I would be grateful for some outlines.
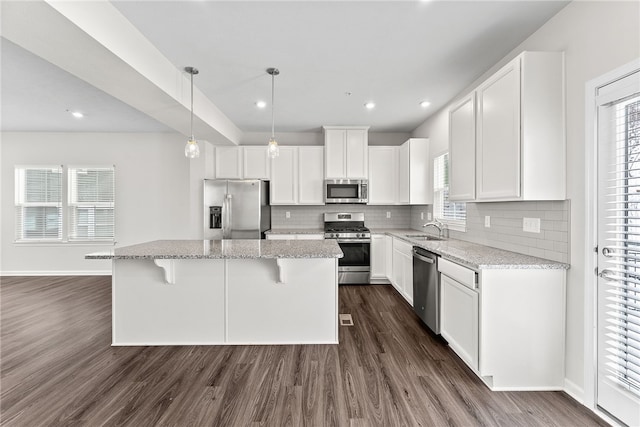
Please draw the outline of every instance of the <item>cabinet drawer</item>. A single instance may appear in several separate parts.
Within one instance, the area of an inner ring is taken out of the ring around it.
[[[440,258],[438,262],[438,271],[448,276],[462,284],[467,287],[474,290],[477,286],[476,273],[472,270],[450,261],[444,258]]]
[[[397,238],[393,238],[393,249],[402,253],[409,256],[412,256],[412,248],[413,248],[412,244],[406,242],[402,240]]]

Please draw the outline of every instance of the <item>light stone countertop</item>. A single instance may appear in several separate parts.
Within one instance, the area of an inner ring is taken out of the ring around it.
[[[97,252],[86,255],[84,259],[247,259],[268,258],[272,259],[281,258],[343,258],[343,253],[335,240],[277,240],[237,239],[235,240],[160,240],[118,248],[103,252]]]
[[[444,258],[468,267],[476,271],[484,269],[569,269],[570,265],[568,264],[531,256],[455,239],[447,239],[440,241],[428,241],[412,239],[406,235],[423,235],[432,234],[418,231],[413,229],[371,229],[371,234],[384,234],[399,238],[413,245],[418,246],[437,254]]]
[[[275,229],[272,229],[264,233],[268,235],[271,234],[324,234],[324,229],[318,228],[319,229],[299,228],[279,228]]]

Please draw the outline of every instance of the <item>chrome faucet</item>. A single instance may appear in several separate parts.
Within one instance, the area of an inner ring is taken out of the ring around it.
[[[433,227],[437,228],[438,232],[438,237],[442,239],[442,233],[445,226],[443,223],[436,219],[433,219],[435,220],[425,223],[422,227],[434,226]]]

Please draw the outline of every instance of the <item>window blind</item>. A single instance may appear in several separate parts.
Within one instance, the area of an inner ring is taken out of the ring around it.
[[[15,219],[16,223],[15,230],[15,240],[20,241],[53,241],[62,239],[62,166],[54,166],[24,167],[18,165],[15,169]]]
[[[449,181],[448,158],[448,153],[444,153],[434,159],[434,217],[444,222],[451,224],[465,225],[466,221],[466,204],[453,202],[449,201]]]
[[[604,283],[605,301],[604,317],[606,344],[606,358],[605,367],[608,378],[637,396],[640,396],[640,97],[635,97],[612,106],[615,110],[610,126],[614,129],[615,137],[611,141],[614,152],[613,160],[608,167],[609,178],[606,195],[607,212],[605,229],[608,236],[608,245],[604,249],[606,262],[601,274]]]
[[[68,167],[68,206],[69,240],[115,240],[115,220],[114,216],[115,194],[115,172],[114,167]]]

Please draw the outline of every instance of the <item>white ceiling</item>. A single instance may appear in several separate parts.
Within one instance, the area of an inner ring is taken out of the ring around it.
[[[374,132],[410,132],[503,57],[569,2],[563,1],[317,1],[118,1],[111,2],[177,69],[192,65],[201,71],[194,79],[196,87],[243,132],[267,132],[271,125],[271,109],[258,110],[253,103],[259,99],[270,101],[271,78],[264,70],[275,65],[282,73],[275,80],[276,130],[282,132],[318,131],[322,125],[369,125]],[[2,130],[110,131],[167,131],[166,126],[4,39],[2,49]],[[82,123],[63,114],[65,109],[83,109],[92,112]],[[371,100],[377,104],[374,110],[366,110],[362,104]],[[430,100],[431,106],[425,110],[418,105],[421,100]]]

